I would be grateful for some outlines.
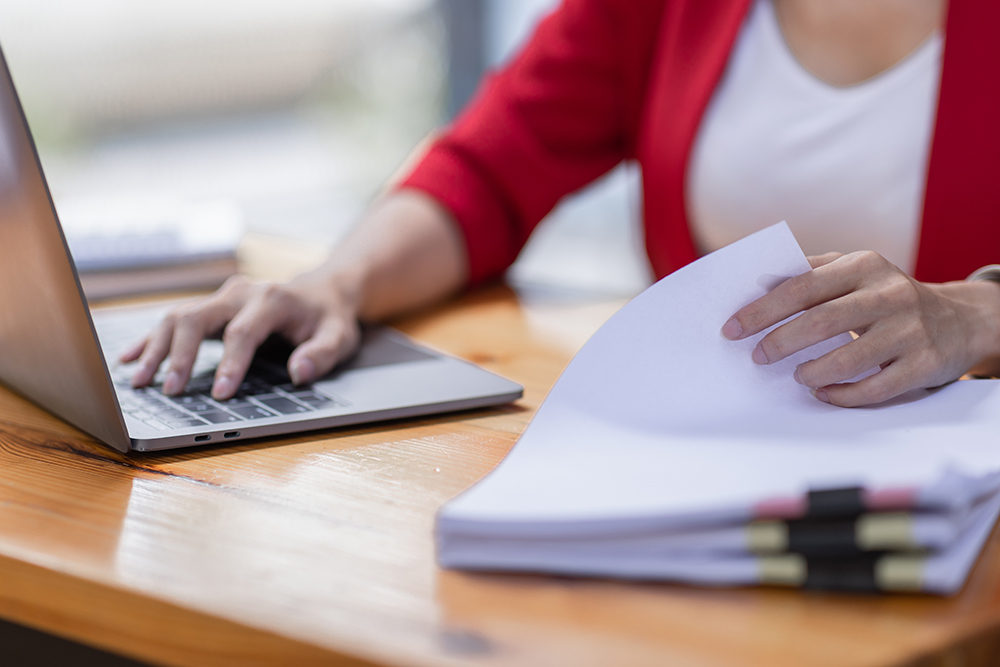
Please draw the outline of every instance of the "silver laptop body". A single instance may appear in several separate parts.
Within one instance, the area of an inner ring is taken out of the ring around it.
[[[204,343],[188,393],[173,400],[154,388],[135,391],[129,387],[127,371],[107,365],[102,340],[110,360],[115,358],[124,336],[141,335],[162,314],[154,309],[96,311],[92,318],[50,195],[38,156],[4,57],[0,51],[0,327],[0,382],[117,450],[151,451],[223,442],[501,404],[520,398],[522,387],[471,364],[416,345],[403,335],[386,328],[366,329],[360,352],[329,376],[304,389],[290,385],[279,358],[260,357],[233,402],[217,403],[208,396],[212,366],[220,354],[219,342]]]

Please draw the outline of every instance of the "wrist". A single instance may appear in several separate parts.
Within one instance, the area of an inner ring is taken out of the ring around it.
[[[995,377],[1000,375],[1000,314],[995,313],[1000,310],[1000,266],[992,265],[979,270],[971,275],[966,281],[970,284],[977,284],[984,295],[984,303],[993,308],[994,316],[990,322],[990,331],[993,341],[993,348],[969,371],[973,374],[988,377]]]
[[[297,276],[290,282],[290,286],[311,301],[335,308],[357,320],[363,307],[364,281],[365,272],[358,267],[339,265],[331,259],[315,269]]]
[[[938,286],[943,293],[963,305],[968,315],[963,333],[967,337],[970,355],[967,371],[975,375],[990,376],[1000,375],[1000,282],[988,279],[970,277],[967,281],[942,284]],[[996,276],[1000,279],[1000,271]]]
[[[305,280],[318,280],[326,284],[331,293],[339,295],[357,318],[369,321],[382,320],[445,298],[466,283],[467,262],[461,233],[447,211],[427,195],[409,191],[390,195],[374,204],[363,220],[331,254],[324,264]]]

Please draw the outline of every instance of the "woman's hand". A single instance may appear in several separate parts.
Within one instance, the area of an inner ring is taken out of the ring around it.
[[[433,199],[415,190],[392,193],[374,205],[361,223],[321,267],[282,285],[249,282],[246,278],[234,278],[214,294],[197,303],[174,311],[145,339],[121,356],[123,362],[139,361],[132,383],[138,387],[148,385],[165,359],[170,359],[163,387],[164,394],[180,394],[188,382],[201,340],[221,335],[226,347],[216,373],[211,396],[219,401],[231,398],[241,383],[256,350],[272,333],[280,334],[296,347],[289,359],[288,370],[294,384],[309,383],[325,374],[356,349],[360,338],[359,320],[376,321],[440,300],[460,288],[467,279],[467,258],[462,236],[450,214]]]
[[[336,363],[352,353],[360,340],[356,300],[352,294],[316,272],[299,277],[287,284],[254,283],[243,277],[232,278],[216,293],[192,305],[184,306],[170,313],[148,337],[121,356],[123,362],[139,361],[131,383],[136,387],[147,386],[168,354],[170,360],[162,390],[168,396],[182,393],[188,381],[202,340],[221,335],[225,345],[223,357],[216,371],[211,397],[225,401],[234,395],[251,363],[256,349],[273,333],[280,334],[296,347],[288,361],[288,371],[294,384],[307,383],[329,372]]]
[[[802,315],[765,335],[751,354],[757,364],[772,364],[812,345],[846,332],[854,332],[858,338],[819,358],[799,365],[794,375],[796,381],[815,390],[816,398],[839,406],[850,407],[880,403],[912,389],[940,386],[972,370],[994,372],[1000,359],[1000,285],[987,281],[928,284],[917,282],[875,252],[861,252],[844,255],[835,253],[808,258],[814,270],[785,281],[765,296],[739,310],[721,329],[726,339],[737,340],[752,336],[804,310]],[[853,384],[845,381],[878,366],[882,370]]]

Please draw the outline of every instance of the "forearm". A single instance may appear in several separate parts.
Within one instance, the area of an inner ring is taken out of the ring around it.
[[[334,251],[321,267],[295,280],[324,282],[340,293],[344,302],[361,320],[379,320],[441,300],[461,288],[467,281],[466,250],[459,230],[448,212],[432,198],[416,190],[405,190],[387,196],[374,205],[362,221]]]

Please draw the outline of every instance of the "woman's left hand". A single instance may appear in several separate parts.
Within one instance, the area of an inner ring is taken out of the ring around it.
[[[911,389],[941,386],[972,370],[996,371],[1000,357],[1000,285],[989,281],[930,284],[919,283],[875,252],[859,252],[846,255],[834,253],[808,258],[814,270],[788,280],[764,296],[738,311],[722,328],[723,336],[736,341],[757,334],[799,312],[803,314],[764,336],[751,355],[757,364],[772,364],[810,346],[845,332],[854,332],[858,338],[816,359],[798,365],[794,380],[815,390],[816,398],[838,406],[851,407],[883,402]],[[881,371],[852,384],[845,381],[878,366]]]

